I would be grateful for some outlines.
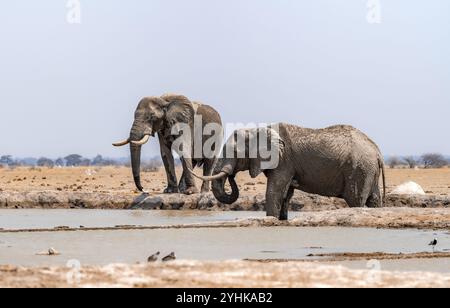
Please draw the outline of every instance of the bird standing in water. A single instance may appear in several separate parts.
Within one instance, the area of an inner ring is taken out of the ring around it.
[[[432,246],[433,252],[434,254],[435,250],[435,246],[436,247],[438,243],[437,239],[435,239],[431,242],[430,242],[429,246]]]
[[[147,259],[148,263],[156,262],[157,261],[160,254],[160,252],[159,252],[155,253],[155,254],[151,256]]]
[[[176,260],[176,257],[174,252],[171,253],[171,254],[167,256],[162,259],[163,262],[167,262]]]

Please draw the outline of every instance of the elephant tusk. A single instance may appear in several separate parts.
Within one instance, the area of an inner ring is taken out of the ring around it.
[[[139,141],[131,141],[132,144],[137,145],[143,145],[147,143],[150,139],[150,135],[146,135]]]
[[[229,176],[228,173],[227,173],[223,171],[216,175],[212,176],[200,176],[196,175],[193,171],[188,168],[188,171],[195,177],[201,180],[206,181],[213,181],[221,179],[225,177]]]
[[[126,139],[128,140],[120,141],[122,142],[113,143],[113,146],[118,147],[124,146],[130,143],[130,139]]]

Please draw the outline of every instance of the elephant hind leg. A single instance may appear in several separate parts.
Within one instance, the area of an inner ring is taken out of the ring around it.
[[[290,194],[289,193],[291,190],[292,177],[290,175],[286,176],[287,172],[285,172],[278,170],[271,170],[267,173],[268,181],[266,195],[266,210],[267,216],[271,216],[281,220],[288,220],[288,206],[289,200],[287,200]]]
[[[383,206],[382,202],[381,191],[377,181],[375,181],[372,191],[366,203],[366,206],[370,208],[379,208]]]
[[[351,208],[360,207],[360,208],[365,207],[368,200],[372,192],[372,188],[373,182],[372,177],[367,177],[363,178],[360,174],[359,176],[354,176],[354,178],[362,178],[364,180],[356,181],[351,181],[351,183],[347,184],[346,190],[344,195],[344,199]]]
[[[369,197],[366,203],[366,206],[369,208],[378,208],[382,207],[381,195],[376,193],[372,193]]]
[[[288,220],[288,216],[289,204],[294,194],[294,187],[292,186],[290,186],[287,191],[284,201],[281,208],[280,215],[279,219],[283,221]]]

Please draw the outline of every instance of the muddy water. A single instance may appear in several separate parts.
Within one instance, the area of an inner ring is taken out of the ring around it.
[[[114,227],[118,225],[153,226],[216,222],[227,221],[252,217],[265,217],[265,212],[218,212],[196,211],[138,211],[116,210],[43,210],[35,209],[33,210],[0,210],[0,229],[10,230],[25,229],[50,229],[55,227],[66,226],[72,228],[77,228],[81,226],[88,228]],[[297,214],[292,212],[291,217],[294,218]]]
[[[444,232],[409,230],[387,230],[356,228],[310,228],[274,227],[268,228],[165,229],[158,230],[48,232],[36,233],[0,233],[0,264],[7,264],[33,266],[65,265],[68,260],[77,258],[82,264],[101,265],[112,263],[127,263],[144,262],[149,255],[157,251],[167,254],[174,250],[180,259],[208,260],[249,259],[310,259],[306,256],[312,253],[341,253],[345,252],[366,253],[378,252],[395,253],[413,253],[431,251],[427,245],[432,238],[439,238],[439,249],[450,248],[450,236]],[[448,271],[448,264],[438,260],[420,261],[416,264],[432,264],[435,271]],[[37,256],[36,253],[43,251],[52,246],[61,252],[61,256]],[[393,261],[383,261],[394,269],[400,269],[405,262],[400,260],[397,266]],[[365,263],[359,265],[354,262],[346,262],[350,265],[364,269]],[[407,270],[414,270],[418,268],[411,264]]]

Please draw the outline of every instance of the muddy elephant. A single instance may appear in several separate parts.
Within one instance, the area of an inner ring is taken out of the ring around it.
[[[380,175],[383,174],[384,199],[385,189],[384,160],[377,145],[362,132],[350,126],[334,126],[323,129],[309,129],[287,124],[278,124],[267,128],[240,130],[235,132],[223,149],[223,153],[215,168],[213,176],[203,179],[213,181],[213,191],[216,198],[222,203],[229,204],[236,202],[239,196],[239,189],[234,178],[238,172],[248,170],[253,179],[263,172],[268,180],[266,195],[266,207],[267,215],[276,217],[282,220],[288,220],[288,206],[295,189],[314,194],[330,197],[344,198],[350,207],[382,207],[382,198],[379,183]],[[278,158],[277,164],[270,166],[263,166],[264,160],[259,153],[259,146],[254,157],[248,155],[257,143],[257,139],[261,139],[261,134],[268,138],[266,144],[277,148]],[[227,178],[233,191],[229,194],[224,190]],[[238,138],[245,141],[239,149],[236,145]]]
[[[115,146],[124,146],[130,144],[132,172],[135,184],[139,191],[143,191],[140,174],[141,152],[142,146],[148,142],[151,137],[157,135],[159,140],[161,154],[167,176],[167,187],[163,193],[177,193],[181,192],[188,195],[198,193],[194,178],[187,168],[192,169],[197,166],[202,167],[204,176],[211,176],[218,154],[205,156],[203,151],[199,154],[194,152],[193,146],[190,155],[180,156],[183,166],[183,173],[179,185],[177,182],[177,176],[175,170],[175,163],[172,146],[179,136],[173,135],[173,128],[179,124],[183,124],[187,125],[194,131],[194,121],[199,118],[201,123],[201,128],[211,124],[215,124],[222,129],[222,123],[221,118],[218,112],[210,106],[190,101],[187,97],[180,95],[174,95],[170,94],[159,97],[148,97],[141,100],[136,110],[134,122],[131,129],[130,136],[127,140],[113,144]],[[210,189],[210,181],[204,181],[202,187],[202,192],[208,192]],[[203,146],[210,136],[204,134],[201,138],[201,145]],[[190,144],[193,145],[194,141],[194,133],[190,138]],[[214,134],[221,136],[221,132],[214,132]],[[217,147],[220,151],[221,140]]]

